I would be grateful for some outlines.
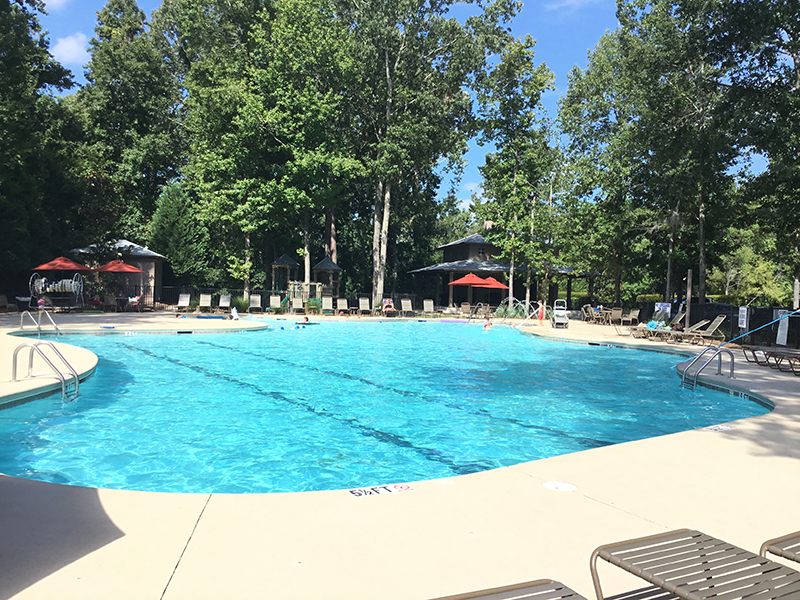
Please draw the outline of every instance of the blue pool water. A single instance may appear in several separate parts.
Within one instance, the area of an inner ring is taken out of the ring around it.
[[[681,390],[674,368],[680,357],[658,353],[552,342],[526,336],[503,326],[484,333],[480,327],[435,322],[327,323],[293,330],[289,321],[272,321],[270,331],[231,334],[70,336],[60,340],[90,349],[100,357],[96,375],[82,384],[79,400],[63,404],[59,395],[0,411],[0,473],[81,486],[176,492],[278,492],[348,488],[459,475],[591,448],[711,425],[767,412],[761,405],[732,395],[701,388],[694,392]]]

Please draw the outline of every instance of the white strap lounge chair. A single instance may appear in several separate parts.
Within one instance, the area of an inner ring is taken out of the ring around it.
[[[178,299],[177,310],[179,312],[185,312],[189,309],[191,300],[191,294],[180,294]]]
[[[423,299],[423,315],[433,315],[435,312],[435,308],[433,299]]]
[[[270,295],[270,301],[269,308],[270,312],[278,312],[281,308],[281,299],[279,295],[274,295]]]
[[[220,312],[226,312],[230,309],[231,299],[231,294],[224,294],[220,296],[219,303],[217,309]]]
[[[348,302],[346,298],[338,298],[336,306],[337,313],[345,315],[349,314],[350,310],[348,307]]]
[[[209,310],[210,313],[211,309],[212,298],[211,294],[200,294],[200,297],[198,307],[198,309],[201,313],[204,308]]]
[[[296,313],[305,312],[304,304],[302,298],[303,297],[296,297],[292,299],[292,311]]]
[[[250,313],[255,312],[262,312],[263,310],[261,302],[261,298],[260,294],[254,294],[250,296],[248,312]]]
[[[408,316],[414,316],[414,312],[412,304],[411,299],[407,298],[403,298],[401,301],[401,314]]]
[[[360,314],[364,312],[371,314],[370,298],[359,298],[359,312]]]

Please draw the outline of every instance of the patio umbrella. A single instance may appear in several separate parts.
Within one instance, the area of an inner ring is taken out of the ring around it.
[[[474,284],[476,287],[492,289],[504,289],[508,291],[509,287],[501,282],[490,276],[484,280],[484,283],[478,284]]]
[[[31,270],[36,271],[93,271],[90,267],[85,266],[75,262],[65,257],[59,257],[48,262],[35,267]]]
[[[485,283],[485,280],[471,273],[451,282],[447,285],[477,285]]]
[[[121,260],[113,260],[95,269],[96,272],[128,273],[144,273],[144,271],[133,266],[125,263]]]

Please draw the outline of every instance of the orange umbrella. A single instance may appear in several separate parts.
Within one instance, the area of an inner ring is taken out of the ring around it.
[[[133,266],[125,263],[121,260],[113,260],[95,269],[96,272],[132,273],[144,273],[144,271]]]
[[[509,289],[509,287],[501,282],[490,276],[484,280],[484,283],[479,284],[475,284],[475,287],[485,288],[492,289]]]
[[[92,271],[92,269],[83,265],[82,265],[62,256],[35,267],[31,270],[37,271],[39,270],[46,271]]]
[[[470,273],[465,276],[451,282],[447,285],[479,285],[485,283],[485,280],[471,273]]]

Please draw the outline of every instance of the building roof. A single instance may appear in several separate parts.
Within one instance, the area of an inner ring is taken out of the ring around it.
[[[448,243],[438,247],[437,249],[441,249],[462,244],[491,244],[484,239],[480,234],[473,234],[471,235],[456,241]]]
[[[272,264],[274,266],[299,267],[299,263],[298,263],[291,257],[285,253],[275,260]]]
[[[341,271],[341,268],[337,265],[328,257],[326,257],[313,267],[311,271]]]
[[[124,239],[120,239],[112,245],[112,247],[123,252],[127,251],[130,257],[137,258],[166,259],[166,257],[149,249],[148,248]],[[71,249],[69,253],[84,254],[89,254],[97,247],[96,243],[87,247]]]

